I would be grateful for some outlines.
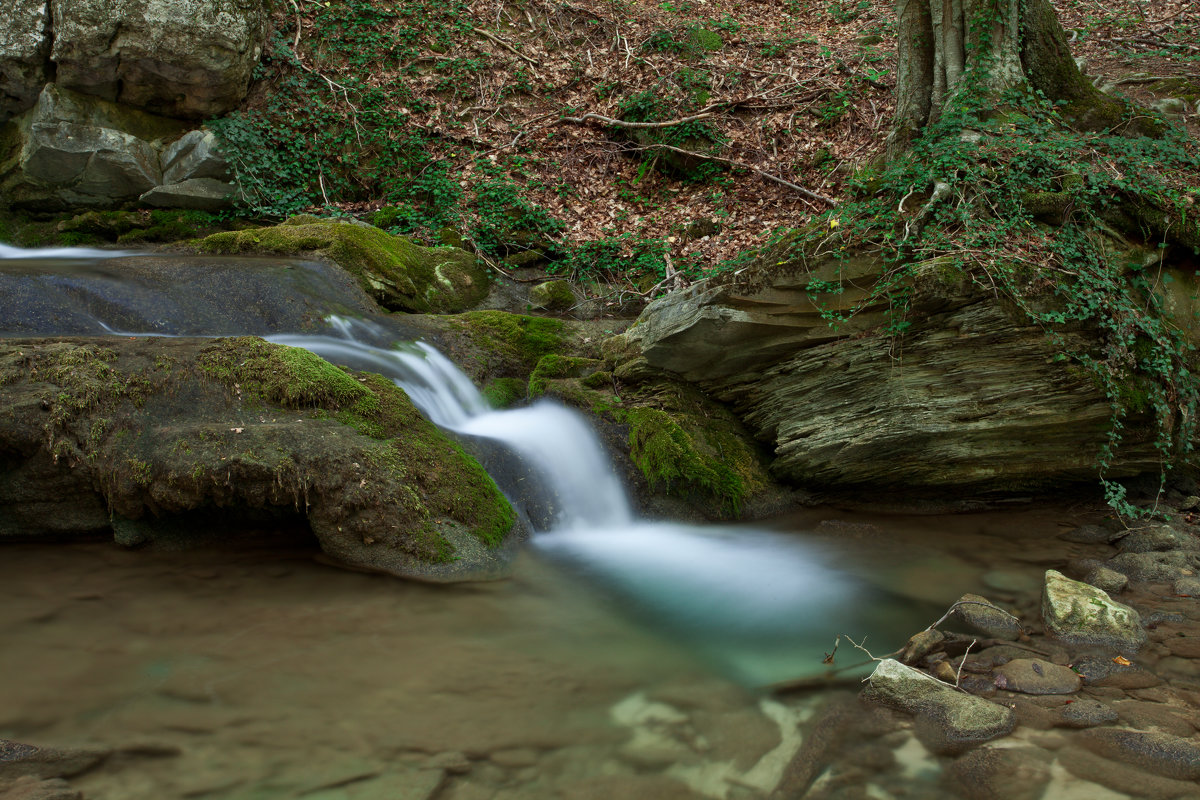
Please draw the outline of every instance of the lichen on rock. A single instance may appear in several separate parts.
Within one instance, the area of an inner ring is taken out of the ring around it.
[[[1123,651],[1137,651],[1146,641],[1146,634],[1137,611],[1113,600],[1103,591],[1087,584],[1069,579],[1055,570],[1047,570],[1045,578],[1042,605],[1043,620],[1049,633],[1068,644],[1105,646]]]

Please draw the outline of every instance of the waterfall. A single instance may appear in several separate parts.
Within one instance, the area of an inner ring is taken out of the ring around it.
[[[428,418],[444,429],[477,444],[485,467],[518,472],[512,487],[497,479],[518,507],[540,503],[548,512],[528,515],[533,527],[532,550],[581,577],[580,587],[591,586],[654,629],[680,641],[741,681],[756,685],[821,668],[819,654],[840,633],[892,627],[878,615],[910,614],[894,603],[878,603],[878,590],[835,562],[839,552],[793,534],[743,526],[701,526],[639,519],[598,437],[581,414],[548,399],[510,410],[492,409],[468,377],[435,348],[422,341],[395,344],[403,320],[389,320],[388,328],[364,319],[331,316],[321,335],[269,333],[270,341],[307,349],[337,364],[381,374],[396,382]],[[39,310],[29,328],[0,330],[0,334],[49,335],[103,331],[113,336],[226,335],[290,329],[313,305],[264,307],[284,273],[269,271],[254,285],[237,285],[224,277],[254,271],[244,265],[190,267],[183,256],[168,275],[148,282],[138,270],[140,258],[126,258],[119,273],[96,265],[125,253],[66,248],[32,251],[0,245],[0,259],[45,265],[26,278],[21,269],[0,272],[0,302]],[[55,279],[54,258],[70,273],[69,291],[50,291],[22,301],[22,282]],[[334,283],[318,282],[303,290],[307,302],[329,304]],[[487,453],[495,451],[497,464],[487,464]],[[203,275],[208,283],[197,283],[191,273]],[[192,292],[209,291],[200,303]]]

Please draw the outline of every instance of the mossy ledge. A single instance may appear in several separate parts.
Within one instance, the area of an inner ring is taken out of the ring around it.
[[[298,216],[276,226],[218,233],[190,243],[201,252],[223,254],[274,253],[291,255],[314,254],[332,261],[353,275],[368,294],[388,310],[424,313],[451,313],[465,310],[480,302],[488,292],[487,273],[473,255],[454,247],[423,247],[370,226],[343,222],[324,221],[310,216]]]
[[[437,582],[501,576],[519,538],[514,511],[479,463],[422,417],[399,386],[377,375],[347,372],[307,352],[249,337],[214,340],[158,339],[51,342],[13,339],[0,348],[0,447],[10,479],[0,491],[0,538],[85,535],[137,520],[145,531],[186,528],[188,519],[217,511],[232,519],[302,514],[327,554],[348,565]],[[61,498],[48,509],[45,497]]]

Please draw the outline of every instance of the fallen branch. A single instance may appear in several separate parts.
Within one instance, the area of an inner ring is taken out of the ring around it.
[[[692,151],[665,144],[656,144],[626,149],[633,151],[658,150],[665,150],[709,161],[725,164],[735,168],[751,171],[766,179],[794,190],[812,200],[822,202],[832,208],[839,207],[837,201],[791,182],[746,163],[724,157]]]
[[[506,42],[494,35],[482,29],[472,26],[471,30],[476,33],[508,50],[533,66],[537,67],[541,66],[540,62],[520,52],[512,45]]]
[[[588,113],[578,117],[562,117],[551,125],[556,125],[568,123],[579,124],[585,124],[590,121],[595,121],[614,126],[632,129],[660,129],[711,118],[717,115],[708,111],[677,119],[659,122],[631,122],[617,119],[594,113]]]

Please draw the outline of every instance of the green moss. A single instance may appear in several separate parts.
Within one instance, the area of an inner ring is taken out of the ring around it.
[[[641,407],[628,410],[624,415],[629,426],[630,457],[652,486],[661,486],[671,493],[682,494],[698,493],[711,496],[726,510],[734,514],[738,512],[746,494],[745,482],[736,471],[712,456],[712,448],[675,422],[670,415],[658,409]]]
[[[612,372],[605,370],[599,370],[584,377],[579,381],[585,388],[598,389],[611,387],[614,379]]]
[[[1175,97],[1190,103],[1200,102],[1200,83],[1184,77],[1174,77],[1158,81],[1148,86],[1148,90],[1155,95]]]
[[[526,371],[532,370],[539,358],[560,351],[565,347],[564,324],[561,320],[512,314],[499,311],[476,311],[454,317],[455,324],[466,333],[475,346],[485,351],[493,352],[503,358],[517,362]]]
[[[604,362],[596,359],[551,354],[542,357],[537,363],[529,378],[529,397],[536,397],[545,393],[549,381],[553,379],[582,377],[595,371],[602,367]]]
[[[709,52],[720,51],[726,45],[720,33],[701,27],[693,27],[688,31],[687,42],[692,51]]]
[[[199,358],[199,365],[206,374],[234,390],[291,408],[316,407],[345,407],[364,400],[369,391],[346,372],[307,350],[270,343],[254,336],[219,340],[203,350]]]
[[[569,283],[562,280],[554,280],[545,282],[534,286],[530,293],[530,303],[535,308],[560,311],[568,309],[575,305],[576,299]]]
[[[278,226],[215,234],[195,243],[200,251],[215,253],[318,253],[330,259],[356,277],[363,288],[386,308],[414,312],[442,312],[463,310],[481,301],[487,294],[487,274],[472,255],[456,248],[443,247],[425,248],[371,226],[321,221],[311,217],[297,217]]]
[[[510,408],[526,398],[528,390],[528,385],[526,381],[519,378],[497,378],[492,380],[483,388],[482,393],[490,405],[494,408]]]

